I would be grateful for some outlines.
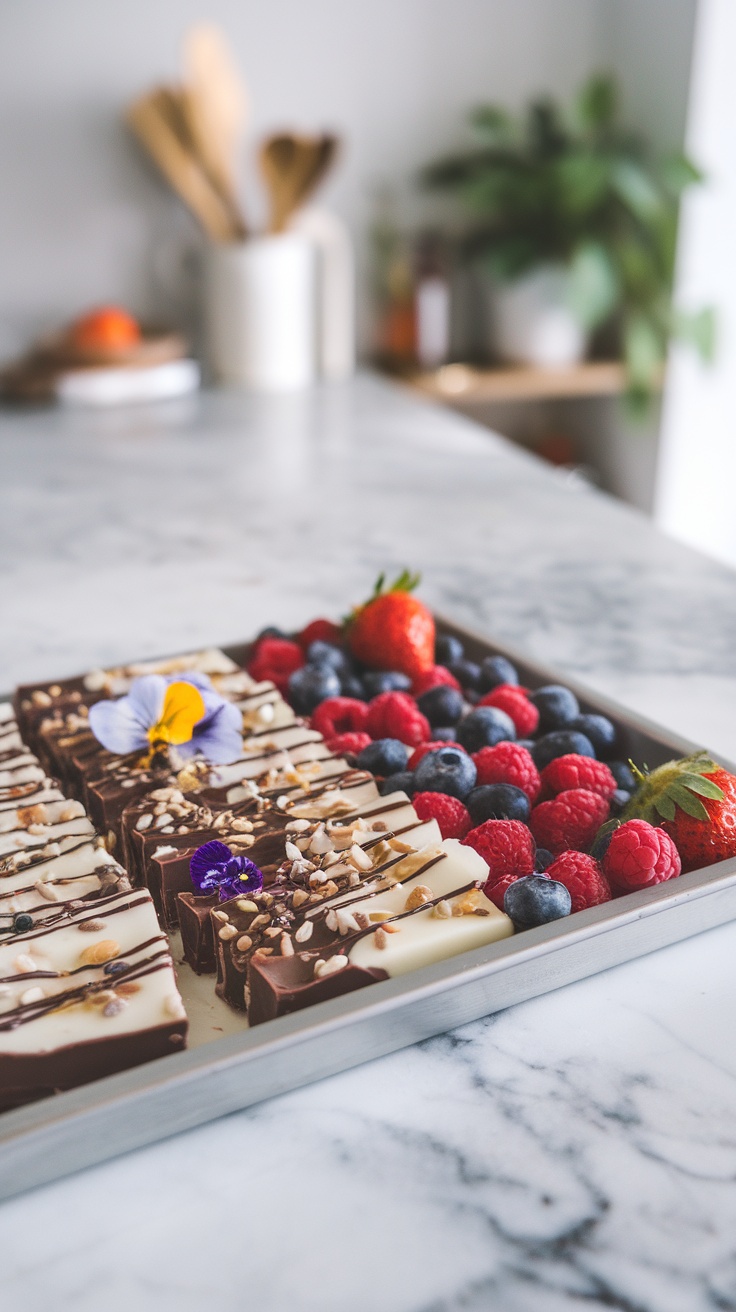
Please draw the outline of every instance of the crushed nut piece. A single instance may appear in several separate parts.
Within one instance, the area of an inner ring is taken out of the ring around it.
[[[80,962],[84,965],[99,965],[111,960],[117,956],[120,950],[119,944],[115,940],[107,939],[91,945],[80,954]]]

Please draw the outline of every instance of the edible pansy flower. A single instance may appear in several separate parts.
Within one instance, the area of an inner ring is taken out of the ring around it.
[[[187,758],[199,754],[218,764],[230,763],[240,755],[242,748],[242,717],[238,709],[213,690],[208,678],[198,673],[187,673],[173,678],[160,675],[145,675],[134,680],[127,695],[113,701],[101,701],[89,708],[89,725],[96,738],[109,751],[120,756],[140,751],[147,752],[173,747],[180,758]]]
[[[201,895],[217,893],[219,901],[223,901],[233,897],[259,891],[263,884],[263,874],[255,864],[243,855],[235,855],[227,845],[216,840],[212,840],[199,847],[190,859],[190,872],[193,884]]]

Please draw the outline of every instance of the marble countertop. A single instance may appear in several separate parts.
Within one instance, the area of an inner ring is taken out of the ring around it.
[[[441,1037],[23,1196],[0,1207],[3,1289],[14,1312],[197,1311],[205,1306],[266,1312],[466,1312],[616,1308],[631,1312],[693,1312],[736,1308],[736,1046],[734,1042],[736,927],[730,925]],[[378,571],[411,565],[424,573],[423,596],[450,616],[519,646],[693,739],[736,760],[736,575],[659,535],[644,518],[460,419],[367,376],[350,386],[284,398],[248,398],[223,392],[179,404],[98,415],[55,412],[0,415],[0,685],[197,644],[243,639],[267,622],[295,626],[318,613],[338,614],[367,592]]]

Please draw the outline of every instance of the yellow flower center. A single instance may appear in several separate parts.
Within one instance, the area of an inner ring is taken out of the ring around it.
[[[203,698],[199,690],[192,684],[180,680],[169,685],[165,696],[160,718],[148,731],[148,738],[152,745],[159,743],[179,745],[190,741],[196,724],[204,717],[206,710]]]

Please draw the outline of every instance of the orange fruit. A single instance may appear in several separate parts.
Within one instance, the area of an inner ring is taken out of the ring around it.
[[[71,326],[69,332],[70,339],[75,346],[88,350],[123,351],[137,345],[141,339],[141,329],[136,319],[122,308],[115,306],[105,306],[94,310],[76,320]]]

